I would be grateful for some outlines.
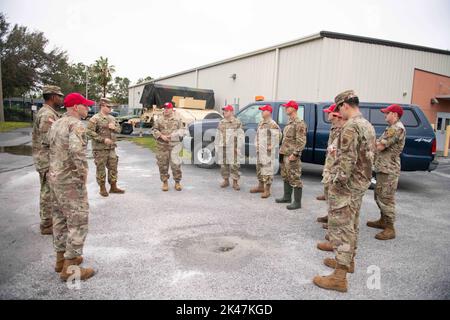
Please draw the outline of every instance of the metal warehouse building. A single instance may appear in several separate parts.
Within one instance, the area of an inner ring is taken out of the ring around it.
[[[323,31],[317,34],[238,56],[160,78],[152,82],[163,84],[215,90],[216,108],[221,108],[225,103],[238,105],[242,107],[253,101],[255,96],[262,95],[267,100],[286,100],[291,99],[309,101],[331,101],[337,93],[347,89],[355,89],[363,102],[415,103],[421,106],[431,123],[435,123],[439,129],[450,123],[450,51],[351,35]],[[139,102],[145,83],[129,87],[129,107],[141,107]]]

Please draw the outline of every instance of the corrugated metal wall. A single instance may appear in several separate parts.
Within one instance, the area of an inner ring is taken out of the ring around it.
[[[253,101],[256,95],[264,95],[267,101],[273,99],[284,100],[291,99],[313,101],[331,101],[337,93],[347,89],[355,89],[363,101],[402,103],[410,103],[415,68],[450,76],[450,56],[447,55],[339,39],[322,38],[315,40],[279,49],[278,74],[276,68],[276,50],[198,70],[198,88],[214,89],[217,109],[239,97],[241,107]],[[191,72],[158,81],[159,83],[192,87],[197,87],[197,73]],[[231,74],[236,74],[236,81],[231,78]]]
[[[129,89],[128,102],[129,108],[141,108],[142,106],[139,102],[145,85],[137,85],[139,86],[131,87]]]
[[[225,101],[229,104],[234,103],[234,99],[240,98],[240,105],[243,106],[254,99],[256,95],[264,95],[267,99],[272,99],[272,90],[275,60],[275,51],[262,54],[205,69],[199,70],[199,79],[198,88],[213,89],[215,93],[216,107],[220,107],[225,105]],[[231,77],[232,73],[237,75],[235,81]]]
[[[194,71],[195,72],[191,72],[174,77],[162,80],[163,81],[157,81],[156,83],[164,84],[168,85],[179,86],[192,87],[196,88],[196,72]]]
[[[330,100],[339,92],[351,88],[357,91],[362,101],[404,103],[411,103],[414,72],[415,67],[433,72],[450,76],[450,56],[446,55],[387,46],[363,43],[345,40],[339,40],[323,38],[323,49],[321,53],[320,83],[316,100]]]
[[[302,44],[280,49],[279,58],[279,68],[277,96],[276,99],[285,100],[293,100],[316,101],[319,87],[321,56],[323,44],[322,39],[312,41]]]

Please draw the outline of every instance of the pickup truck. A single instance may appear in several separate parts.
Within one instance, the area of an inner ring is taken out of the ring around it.
[[[415,105],[403,104],[404,113],[401,119],[406,129],[406,142],[401,158],[401,170],[406,171],[431,171],[437,168],[438,163],[435,159],[436,149],[436,139],[435,134],[429,122],[420,108]],[[299,118],[304,120],[307,125],[307,143],[302,154],[302,162],[323,165],[325,160],[329,131],[331,125],[322,109],[328,108],[331,104],[330,102],[316,103],[298,101],[299,106],[298,113]],[[183,139],[183,147],[191,152],[193,163],[200,167],[211,168],[215,166],[214,151],[214,138],[220,119],[197,121],[188,126],[189,135]],[[258,101],[247,105],[235,115],[242,122],[245,133],[245,150],[248,163],[255,163],[251,155],[255,154],[254,138],[258,124],[261,118],[261,112],[258,108],[262,105],[269,104],[273,107],[273,118],[279,125],[282,131],[288,120],[285,110],[281,105],[285,101]],[[382,134],[387,125],[380,109],[387,107],[390,103],[360,103],[360,109],[364,117],[372,123],[378,137]]]

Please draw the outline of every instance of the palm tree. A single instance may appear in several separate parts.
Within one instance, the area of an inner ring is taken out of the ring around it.
[[[113,65],[109,65],[108,60],[108,58],[106,58],[100,57],[99,59],[95,61],[94,65],[92,67],[92,72],[94,80],[102,87],[102,96],[106,98],[107,88],[109,83],[112,79],[112,75],[115,71],[115,67]]]

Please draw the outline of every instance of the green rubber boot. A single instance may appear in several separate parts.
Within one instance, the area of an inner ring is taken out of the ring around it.
[[[291,201],[292,192],[292,188],[289,183],[285,182],[284,183],[284,194],[282,198],[279,198],[275,199],[275,202],[278,203],[290,203]]]
[[[301,207],[302,189],[303,188],[293,188],[294,192],[294,200],[291,204],[287,206],[287,209],[290,210],[300,209]]]

